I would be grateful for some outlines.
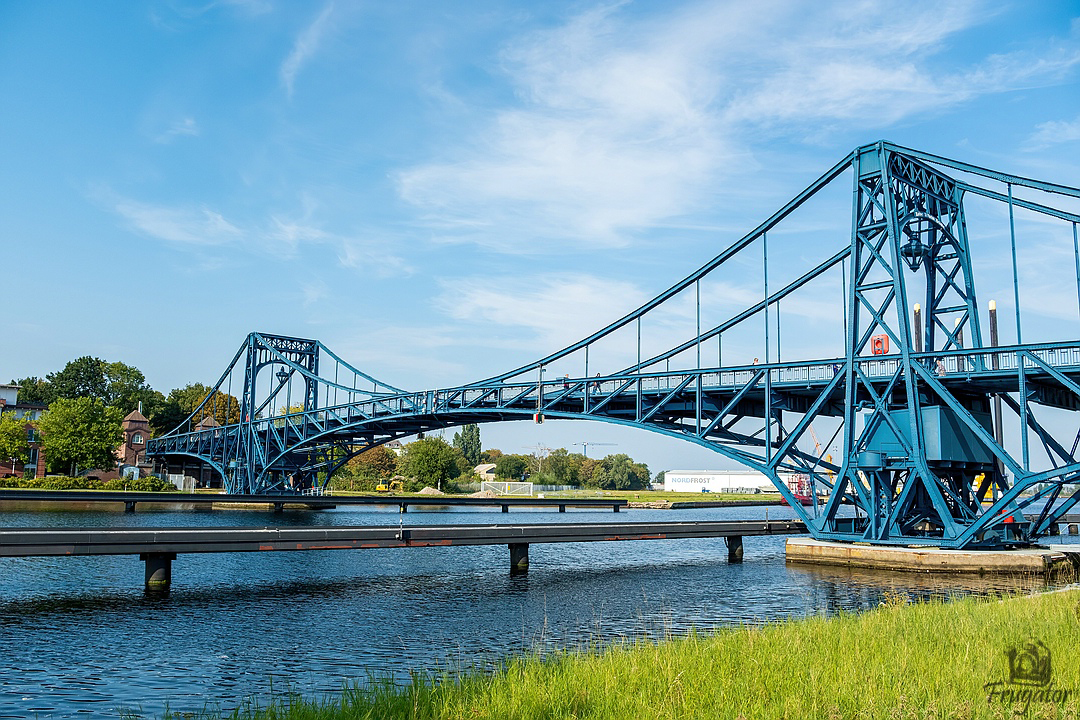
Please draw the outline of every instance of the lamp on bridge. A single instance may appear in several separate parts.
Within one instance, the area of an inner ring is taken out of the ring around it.
[[[912,271],[918,270],[924,258],[928,253],[929,247],[921,241],[920,235],[915,234],[908,243],[900,247],[900,255]]]
[[[278,380],[280,385],[284,385],[289,379],[291,375],[291,373],[283,367],[275,374]]]

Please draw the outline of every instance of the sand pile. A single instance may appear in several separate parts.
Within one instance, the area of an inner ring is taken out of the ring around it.
[[[426,486],[417,493],[420,495],[444,495],[445,493],[437,489],[430,486]]]

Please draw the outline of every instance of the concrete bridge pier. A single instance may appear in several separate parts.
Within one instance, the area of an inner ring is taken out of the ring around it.
[[[140,559],[145,562],[145,592],[155,594],[167,594],[171,584],[171,570],[172,562],[176,557],[176,553],[145,553],[140,555]]]
[[[725,540],[728,550],[728,563],[741,563],[743,560],[743,536],[727,536]]]
[[[125,501],[125,513],[134,513],[136,510],[136,501]]]
[[[525,573],[528,569],[529,563],[529,558],[528,554],[529,548],[529,543],[511,543],[508,545],[510,553],[510,566],[511,574]]]

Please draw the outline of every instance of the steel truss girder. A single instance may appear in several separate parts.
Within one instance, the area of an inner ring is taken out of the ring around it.
[[[710,448],[770,477],[818,538],[953,547],[1031,542],[1080,500],[1067,486],[1080,479],[1080,465],[1034,416],[1035,403],[1080,411],[1080,342],[1025,345],[989,350],[983,345],[962,199],[969,192],[1074,223],[1076,214],[1012,196],[1012,186],[1079,198],[1080,190],[999,173],[882,142],[854,150],[771,217],[698,270],[631,313],[580,342],[506,374],[454,388],[409,393],[384,384],[346,364],[316,340],[252,333],[214,390],[231,395],[224,383],[234,366],[245,369],[241,422],[197,430],[189,425],[152,442],[149,455],[199,457],[222,474],[231,493],[285,490],[285,474],[300,475],[302,484],[323,483],[354,454],[389,440],[464,423],[530,419],[536,413],[552,418],[589,419],[648,429]],[[850,243],[779,290],[768,290],[768,247],[763,241],[766,279],[763,297],[716,326],[701,330],[699,281],[754,243],[847,169],[851,169],[853,194]],[[700,345],[755,316],[766,318],[786,297],[845,262],[846,308],[850,312],[843,359],[771,364],[753,366],[702,368]],[[698,294],[697,334],[666,351],[641,359],[641,318],[688,288]],[[636,324],[639,341],[637,363],[617,373],[589,378],[588,349],[593,342]],[[928,455],[927,418],[935,413],[965,430],[983,450],[966,457],[942,460]],[[837,466],[797,447],[814,418],[839,416],[843,450]],[[983,424],[995,395],[1016,414],[1022,428],[1023,458],[1013,457]],[[779,476],[786,471],[807,473],[813,488],[829,490],[828,501],[801,507]],[[582,377],[542,381],[544,366],[583,349],[586,371]],[[278,394],[299,374],[303,381],[303,411],[275,417]],[[1011,185],[1007,195],[951,178],[934,168],[941,165]],[[1035,436],[1055,467],[1037,472],[1029,467],[1028,434]],[[691,370],[647,372],[697,346],[697,362]],[[909,319],[910,300],[920,294],[925,321],[918,339]],[[352,383],[320,374],[320,356],[345,369]],[[872,337],[887,335],[894,351],[871,359]],[[260,395],[259,372],[276,368],[268,396]],[[987,509],[980,502],[992,488],[1002,493]],[[845,502],[857,508],[855,518],[844,513]],[[995,458],[1009,479],[985,458]],[[1018,519],[1006,529],[1004,517]],[[985,474],[975,491],[976,473]]]

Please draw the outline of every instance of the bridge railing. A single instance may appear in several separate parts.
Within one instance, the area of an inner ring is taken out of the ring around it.
[[[459,407],[487,398],[495,405],[505,406],[515,400],[526,407],[536,403],[541,388],[535,383],[501,383],[495,387],[464,387],[404,394],[335,405],[291,416],[260,418],[250,424],[256,432],[281,431],[306,436],[317,434],[336,425],[357,423],[369,418],[437,412],[439,408]],[[704,389],[737,389],[745,386],[762,370],[756,365],[727,369],[710,369],[597,378],[555,379],[542,384],[545,402],[573,389],[571,396],[601,398],[617,392],[629,381],[634,381],[628,392],[669,392],[689,380],[688,390],[692,390],[699,374]],[[918,354],[913,356],[938,376],[961,375],[982,372],[1016,372],[1022,356],[1025,370],[1039,371],[1035,358],[1053,368],[1080,368],[1080,341],[1020,347],[1011,346],[994,349],[978,349]],[[821,362],[773,364],[767,368],[773,385],[822,384],[842,370],[843,360]],[[151,441],[158,453],[220,446],[231,432],[225,427],[166,436]],[[856,363],[862,374],[869,378],[887,378],[895,374],[902,361],[899,355],[860,358]]]

